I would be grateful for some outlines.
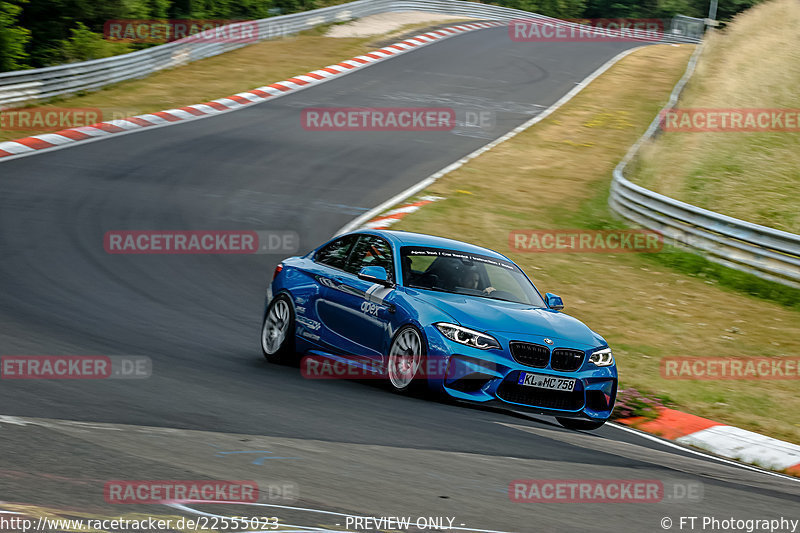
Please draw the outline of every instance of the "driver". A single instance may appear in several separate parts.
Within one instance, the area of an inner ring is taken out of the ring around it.
[[[474,270],[465,270],[462,276],[462,281],[461,285],[465,288],[472,289],[478,289],[480,284],[480,276],[478,272]]]
[[[465,270],[462,276],[462,286],[467,289],[480,290],[481,281],[479,272],[475,270]],[[494,287],[489,286],[483,289],[483,293],[490,294],[496,290]]]

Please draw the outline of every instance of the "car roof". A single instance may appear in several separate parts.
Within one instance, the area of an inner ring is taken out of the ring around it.
[[[461,241],[432,235],[401,231],[379,230],[361,230],[352,233],[355,234],[372,234],[381,236],[392,242],[397,246],[413,246],[437,248],[467,252],[503,260],[510,261],[507,257],[490,249],[478,246]]]

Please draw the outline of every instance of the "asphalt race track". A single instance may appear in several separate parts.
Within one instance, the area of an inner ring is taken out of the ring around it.
[[[800,483],[716,461],[610,427],[591,433],[567,431],[548,421],[394,395],[377,384],[304,380],[296,368],[268,365],[261,356],[258,339],[265,285],[281,255],[109,255],[102,246],[108,230],[177,229],[296,230],[303,250],[311,249],[355,217],[529,119],[630,44],[622,43],[511,43],[504,28],[469,32],[288,96],[220,116],[131,134],[0,163],[0,353],[7,355],[147,355],[153,360],[153,376],[146,380],[0,381],[0,500],[118,515],[121,510],[103,502],[102,484],[108,479],[251,479],[292,483],[300,494],[294,506],[365,515],[451,516],[466,528],[503,531],[662,531],[662,517],[696,516],[797,519]],[[452,132],[310,132],[301,128],[300,111],[309,106],[379,107],[436,106],[496,112],[496,128],[487,131],[464,124]],[[646,479],[702,487],[702,497],[645,504],[539,504],[510,502],[508,482],[519,479]],[[279,508],[224,509],[219,505],[209,512],[258,515],[280,512],[287,523],[345,529],[340,517]],[[125,512],[176,514],[175,508],[125,505]]]

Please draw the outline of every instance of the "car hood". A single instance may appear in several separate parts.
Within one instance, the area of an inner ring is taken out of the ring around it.
[[[532,307],[527,305],[485,298],[445,293],[430,294],[420,292],[418,297],[449,315],[461,325],[480,331],[528,335],[535,335],[582,344],[588,349],[606,344],[604,339],[578,320],[568,315],[549,309]]]

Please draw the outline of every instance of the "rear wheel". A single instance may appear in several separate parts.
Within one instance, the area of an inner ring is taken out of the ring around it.
[[[262,351],[266,359],[272,363],[287,363],[295,356],[294,329],[294,314],[291,303],[285,295],[278,295],[270,304],[262,327],[261,338]]]
[[[606,420],[591,420],[571,418],[557,418],[557,420],[564,428],[575,430],[594,430],[600,428],[605,424]]]
[[[387,373],[391,387],[397,392],[406,392],[411,390],[419,384],[420,380],[415,380],[424,361],[424,348],[421,334],[414,326],[405,326],[398,331],[393,340],[389,352]]]

